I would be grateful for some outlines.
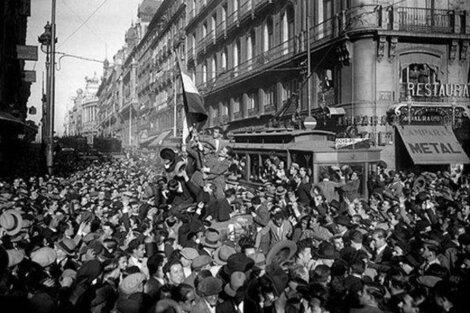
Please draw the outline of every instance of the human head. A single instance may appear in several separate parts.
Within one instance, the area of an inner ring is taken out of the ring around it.
[[[183,282],[185,278],[184,276],[183,267],[180,261],[178,260],[171,260],[163,267],[163,271],[169,284],[177,286]]]

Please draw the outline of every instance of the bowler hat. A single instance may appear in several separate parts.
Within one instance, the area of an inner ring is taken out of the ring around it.
[[[76,247],[76,244],[74,240],[67,238],[65,238],[55,244],[56,246],[57,247],[64,251],[67,255],[74,255]]]

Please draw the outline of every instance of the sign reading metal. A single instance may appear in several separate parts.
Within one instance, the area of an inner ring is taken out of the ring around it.
[[[451,127],[439,126],[424,126],[413,125],[409,126],[398,126],[397,128],[410,155],[416,164],[440,164],[463,163],[469,163],[470,160],[458,142],[453,132]]]

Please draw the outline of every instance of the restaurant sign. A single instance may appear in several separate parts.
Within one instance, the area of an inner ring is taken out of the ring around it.
[[[414,97],[453,97],[466,98],[470,97],[469,92],[470,84],[453,84],[449,83],[445,84],[437,83],[416,83],[408,82],[407,87],[408,94]]]

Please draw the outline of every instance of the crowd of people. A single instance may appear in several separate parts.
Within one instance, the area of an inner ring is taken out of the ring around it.
[[[240,164],[229,145],[216,136],[212,145],[203,144],[196,138],[180,151],[161,149],[157,161],[147,155],[135,154],[121,159],[94,161],[84,169],[77,163],[77,171],[65,177],[53,176],[20,178],[0,182],[0,312],[118,312],[259,313],[263,312],[346,313],[416,313],[467,312],[470,304],[470,183],[462,172],[439,172],[407,173],[388,170],[382,162],[368,180],[369,199],[361,198],[357,174],[349,167],[332,167],[322,173],[320,183],[314,183],[309,171],[294,163],[284,171],[280,171],[279,160],[273,157],[268,162],[257,187],[239,184]]]

